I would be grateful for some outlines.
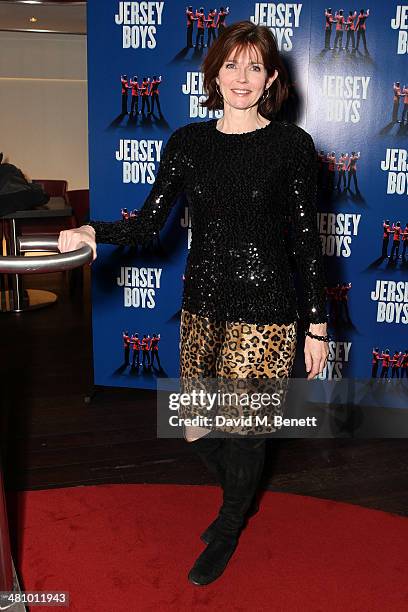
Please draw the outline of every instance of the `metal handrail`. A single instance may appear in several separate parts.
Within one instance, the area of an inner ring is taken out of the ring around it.
[[[21,236],[17,237],[17,247],[19,253],[51,251],[60,254],[56,255],[35,257],[13,256],[8,256],[0,257],[0,273],[25,274],[56,272],[73,269],[85,265],[93,260],[93,251],[91,246],[84,242],[80,242],[78,249],[64,253],[59,253],[58,246],[58,236],[40,235],[34,236]]]

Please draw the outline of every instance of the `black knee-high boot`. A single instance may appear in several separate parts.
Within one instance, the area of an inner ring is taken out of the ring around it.
[[[224,467],[222,459],[222,449],[224,441],[222,438],[213,438],[206,435],[192,442],[194,449],[212,474],[215,475],[219,483],[223,486],[224,474]]]
[[[230,440],[222,440],[224,443],[218,449],[215,460],[217,463],[216,469],[218,470],[218,474],[219,482],[224,490],[225,466],[228,461],[228,457],[230,450]],[[216,529],[220,516],[219,514],[214,521],[209,525],[201,535],[201,539],[205,544],[209,544],[211,540],[215,537]],[[245,517],[245,522],[259,511],[259,505],[257,496],[255,492]]]
[[[203,462],[209,470],[217,479],[222,488],[224,488],[225,466],[225,454],[228,455],[230,446],[229,442],[221,438],[210,438],[208,434],[193,442],[193,446]],[[220,516],[217,517],[205,530],[201,535],[202,541],[207,544],[212,540],[215,534],[215,530]],[[249,518],[257,513],[259,509],[258,501],[255,494],[247,513],[246,518]]]
[[[225,460],[224,498],[215,529],[214,537],[198,558],[189,573],[189,580],[195,585],[206,585],[217,579],[224,571],[237,545],[240,532],[244,524],[246,514],[255,495],[262,473],[265,455],[265,439],[255,437],[253,438],[232,438],[225,441],[228,451]]]

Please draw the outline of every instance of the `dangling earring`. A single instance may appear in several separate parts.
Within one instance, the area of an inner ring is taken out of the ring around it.
[[[268,88],[269,89],[265,89],[261,98],[260,102],[262,103],[269,97],[270,89]],[[267,92],[267,94],[265,97],[265,92]]]
[[[218,85],[216,82],[215,86],[217,93],[222,100],[223,98],[223,97],[218,87]]]

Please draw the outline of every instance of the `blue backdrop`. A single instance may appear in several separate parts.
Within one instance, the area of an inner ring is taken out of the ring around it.
[[[355,29],[362,6],[353,2],[332,7],[332,17],[325,15],[327,2],[315,0],[301,3],[261,3],[236,0],[220,18],[227,25],[246,18],[271,28],[288,67],[293,85],[292,103],[287,105],[287,117],[302,126],[313,136],[320,161],[318,224],[328,276],[327,301],[332,336],[328,366],[320,378],[371,377],[373,348],[393,353],[408,350],[408,263],[402,256],[403,240],[399,239],[399,257],[389,258],[395,233],[390,233],[389,245],[383,245],[383,222],[388,219],[391,231],[399,221],[403,230],[408,224],[408,172],[407,161],[408,109],[408,6],[392,1],[374,0],[365,10],[359,35]],[[152,186],[164,145],[174,129],[192,121],[200,121],[223,115],[197,107],[206,96],[201,87],[200,65],[207,52],[207,46],[187,48],[186,3],[179,0],[156,2],[121,2],[88,0],[88,50],[91,219],[114,220],[122,219],[122,209],[140,209]],[[99,244],[92,279],[94,359],[95,384],[155,389],[157,377],[178,377],[180,307],[184,272],[190,237],[188,210],[181,195],[160,237],[160,247],[143,250]],[[125,363],[123,333],[146,335],[160,334],[159,351],[161,367],[132,367],[133,352],[129,352],[130,364]],[[132,90],[139,93],[133,114],[123,114],[123,103],[129,113],[132,108]],[[351,10],[350,27],[334,14],[344,7],[345,21]],[[213,4],[193,5],[193,14],[203,6],[206,19]],[[121,77],[127,75],[127,99],[123,100]],[[194,20],[191,43],[196,44],[197,24]],[[394,375],[402,371],[400,355]],[[380,376],[382,365],[380,358],[376,375]],[[143,95],[157,88],[158,95]],[[147,113],[155,97],[153,114]],[[328,34],[325,23],[333,21]],[[215,24],[221,10],[217,5]],[[394,83],[401,83],[395,94]],[[209,33],[204,29],[204,44]],[[391,366],[386,375],[392,377]]]

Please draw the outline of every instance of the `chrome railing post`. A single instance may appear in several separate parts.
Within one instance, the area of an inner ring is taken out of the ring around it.
[[[22,302],[21,287],[21,280],[19,275],[24,274],[55,272],[72,269],[91,262],[93,258],[92,248],[85,243],[80,243],[80,247],[73,251],[55,255],[35,257],[20,256],[21,253],[36,251],[54,251],[58,253],[58,236],[41,235],[29,237],[19,237],[15,235],[16,230],[15,221],[13,218],[11,229],[13,233],[13,255],[0,257],[0,273],[12,274],[14,281],[14,290],[16,311],[20,310]],[[13,588],[13,570],[7,518],[1,463],[0,459],[0,591],[12,592]]]
[[[8,526],[5,498],[1,466],[0,462],[0,591],[12,592],[13,588],[13,576],[12,561],[10,545]]]

